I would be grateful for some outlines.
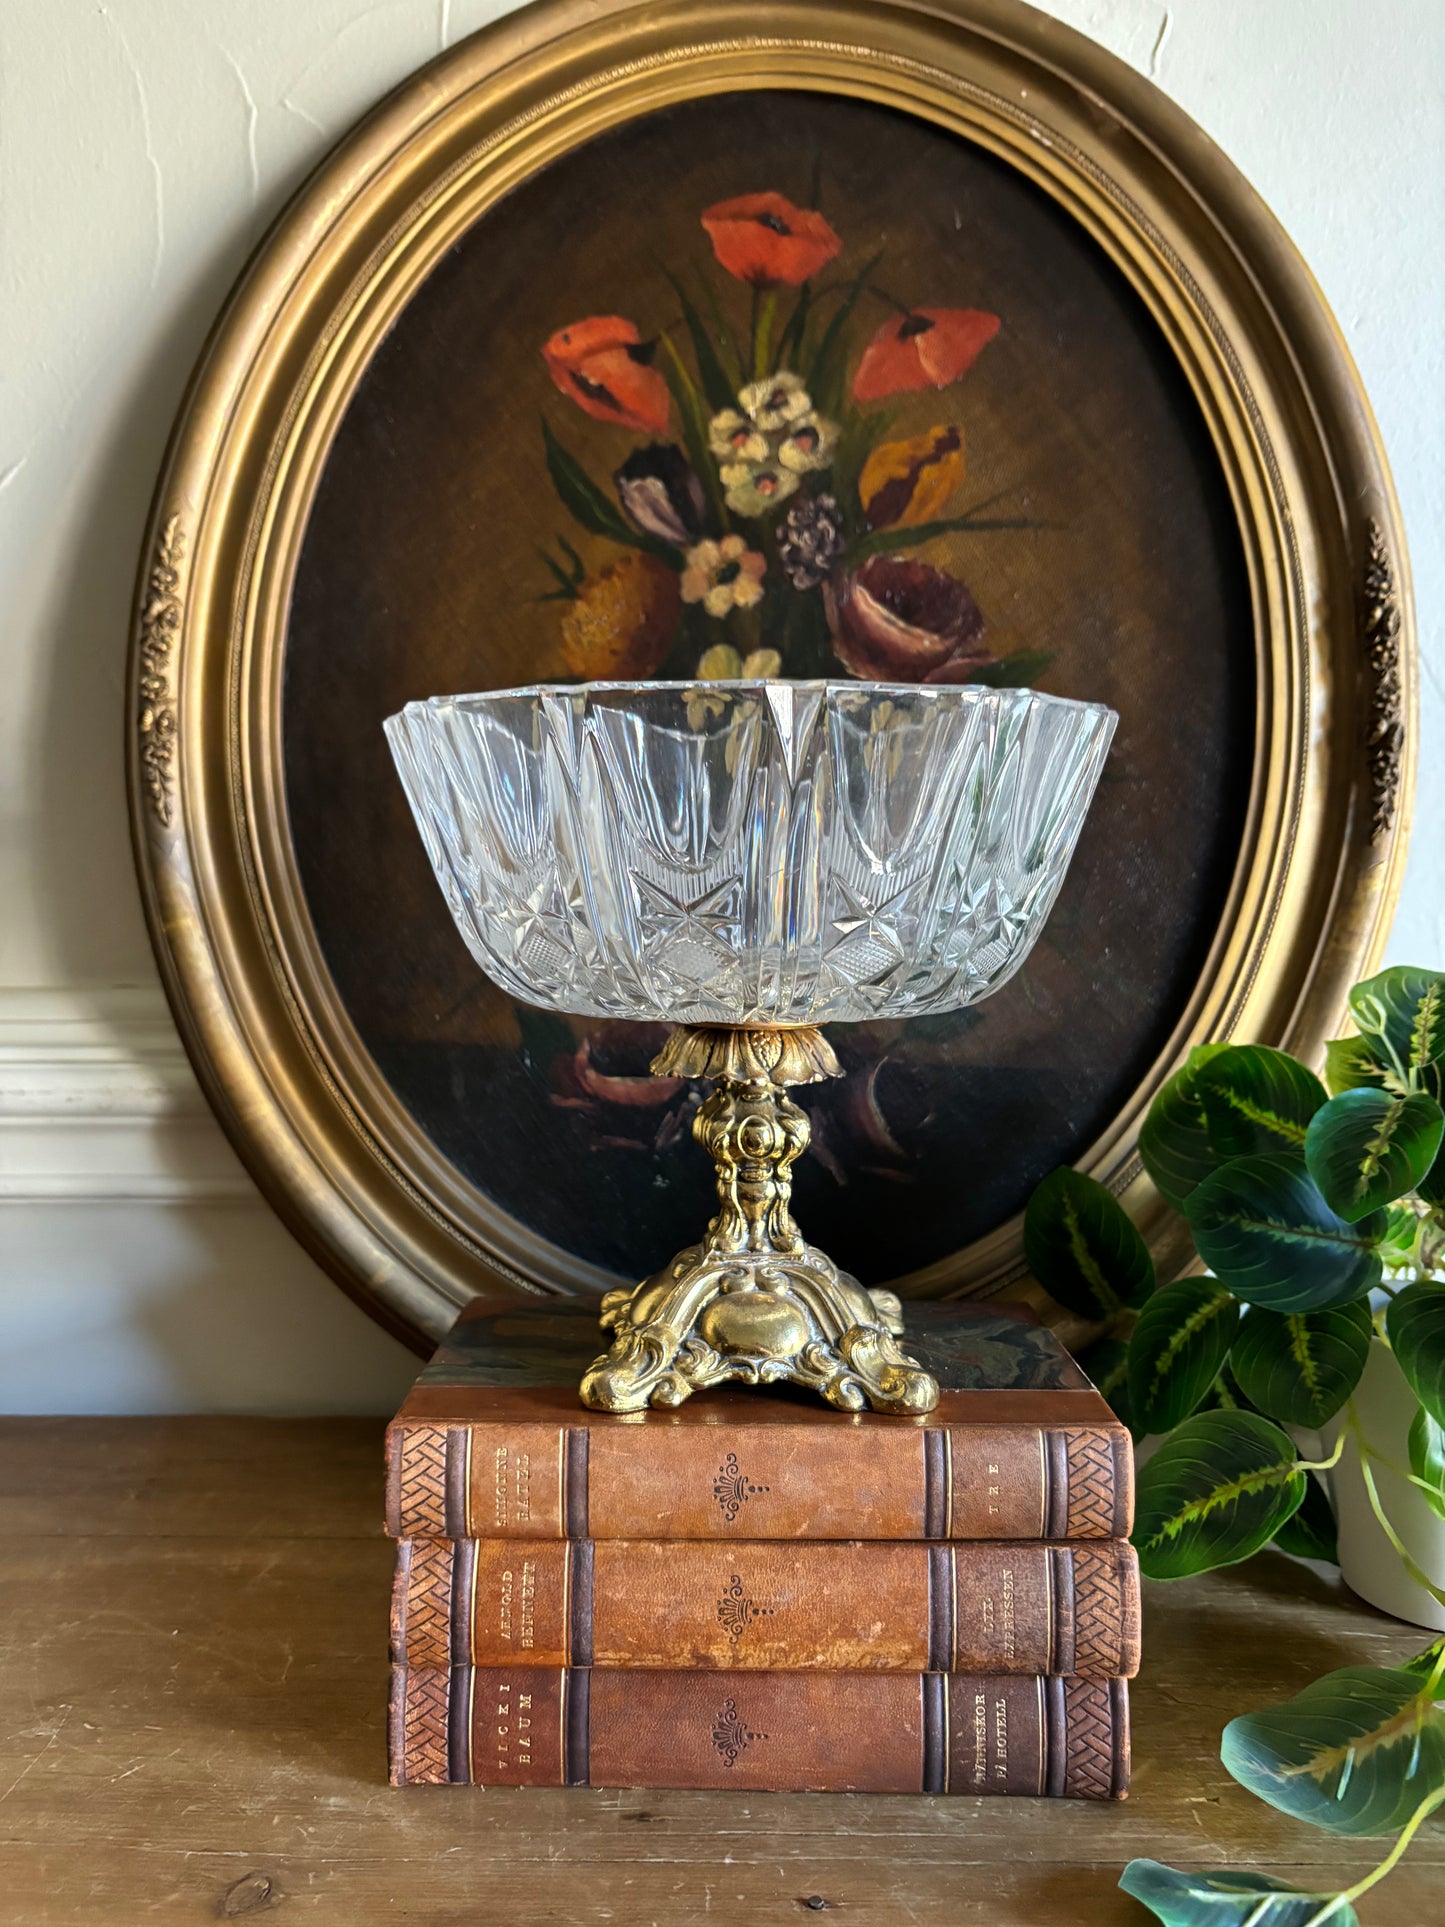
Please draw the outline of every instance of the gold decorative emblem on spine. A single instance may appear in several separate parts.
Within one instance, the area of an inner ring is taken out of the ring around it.
[[[1371,787],[1371,840],[1378,842],[1391,829],[1396,813],[1404,739],[1403,709],[1400,676],[1400,640],[1401,616],[1391,560],[1380,525],[1372,520],[1368,526],[1368,549],[1363,581],[1361,637],[1372,680],[1369,710],[1368,752]]]
[[[142,783],[155,816],[163,826],[170,827],[173,812],[172,769],[176,753],[177,722],[171,682],[173,651],[183,620],[181,584],[186,542],[175,513],[165,521],[158,536],[139,620],[138,752]]]

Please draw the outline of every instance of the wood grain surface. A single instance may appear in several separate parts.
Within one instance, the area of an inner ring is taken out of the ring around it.
[[[1218,1732],[1229,1715],[1277,1700],[1339,1663],[1393,1663],[1426,1639],[1365,1607],[1339,1585],[1276,1554],[1197,1582],[1145,1588],[1144,1667],[1134,1689],[1134,1795],[1121,1807],[958,1798],[386,1787],[384,1738],[391,1545],[381,1534],[382,1426],[373,1420],[0,1420],[0,1920],[7,1927],[229,1919],[511,1927],[835,1921],[842,1927],[1143,1927],[1150,1917],[1114,1888],[1119,1868],[1134,1854],[1190,1865],[1257,1865],[1315,1887],[1355,1877],[1378,1856],[1377,1843],[1339,1841],[1287,1821],[1239,1790],[1218,1764]],[[1445,1885],[1445,1826],[1426,1830],[1392,1881],[1362,1904],[1363,1927],[1438,1919]]]

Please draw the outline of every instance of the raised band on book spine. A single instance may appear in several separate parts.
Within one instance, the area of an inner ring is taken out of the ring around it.
[[[589,1539],[569,1545],[568,1581],[569,1649],[571,1664],[575,1667],[589,1667],[593,1662],[594,1547]]]
[[[923,1434],[924,1478],[924,1538],[941,1540],[947,1536],[948,1492],[949,1471],[946,1449],[946,1435],[940,1429],[928,1429]]]
[[[469,1502],[469,1433],[465,1427],[452,1427],[447,1430],[445,1440],[445,1513],[449,1537],[458,1538],[470,1537]]]
[[[949,1733],[946,1677],[940,1672],[930,1672],[922,1678],[922,1710],[923,1732],[922,1763],[922,1791],[926,1793],[942,1793],[947,1791],[948,1783]]]
[[[952,1547],[945,1545],[931,1545],[928,1549],[928,1671],[935,1673],[949,1671],[954,1663],[956,1624],[956,1599]]]
[[[1073,1674],[1077,1661],[1076,1578],[1070,1548],[1066,1546],[1050,1546],[1048,1550],[1050,1573],[1051,1614],[1049,1673],[1057,1675]]]
[[[1048,1430],[1042,1434],[1044,1461],[1044,1497],[1042,1537],[1046,1539],[1065,1539],[1069,1532],[1070,1487],[1067,1437],[1062,1431]]]
[[[586,1428],[572,1427],[565,1431],[563,1445],[563,1516],[566,1535],[572,1540],[589,1538],[589,1434]]]
[[[564,1781],[568,1786],[585,1786],[590,1784],[590,1672],[573,1668],[567,1671],[563,1678],[563,1715]]]

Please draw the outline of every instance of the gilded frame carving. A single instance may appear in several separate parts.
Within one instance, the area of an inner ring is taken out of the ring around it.
[[[1259,685],[1255,765],[1243,855],[1209,961],[1177,1032],[1142,1086],[1080,1164],[1115,1188],[1169,1262],[1168,1216],[1140,1170],[1134,1140],[1152,1092],[1195,1042],[1255,1038],[1314,1057],[1335,1025],[1347,986],[1378,958],[1399,883],[1413,775],[1416,656],[1398,507],[1367,403],[1334,322],[1290,242],[1230,164],[1157,90],[1091,43],[1009,0],[553,0],[471,38],[424,70],[379,107],[319,168],[235,292],[189,391],[162,474],[140,573],[128,696],[130,799],[139,872],[153,939],[184,1039],[216,1111],[271,1202],[336,1278],[397,1334],[426,1347],[470,1296],[562,1289],[543,1247],[483,1205],[405,1114],[360,1047],[320,960],[290,852],[280,771],[280,646],[289,585],[317,474],[349,395],[388,324],[450,242],[510,185],[596,131],[639,112],[701,93],[759,85],[849,93],[929,119],[1000,155],[1063,204],[1126,273],[1166,335],[1205,413],[1237,511],[1254,605]],[[1022,1267],[1017,1222],[954,1262],[897,1282],[923,1295],[1017,1289]],[[617,1281],[572,1265],[570,1283],[600,1290]]]

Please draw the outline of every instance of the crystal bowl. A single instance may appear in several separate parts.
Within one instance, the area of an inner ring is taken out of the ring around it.
[[[923,1015],[974,1003],[1003,984],[1025,958],[1059,891],[1118,720],[1110,709],[1023,690],[947,685],[758,681],[722,683],[607,683],[536,687],[412,702],[384,725],[424,843],[458,928],[483,971],[519,1000],[566,1013],[697,1025],[775,1026]]]

